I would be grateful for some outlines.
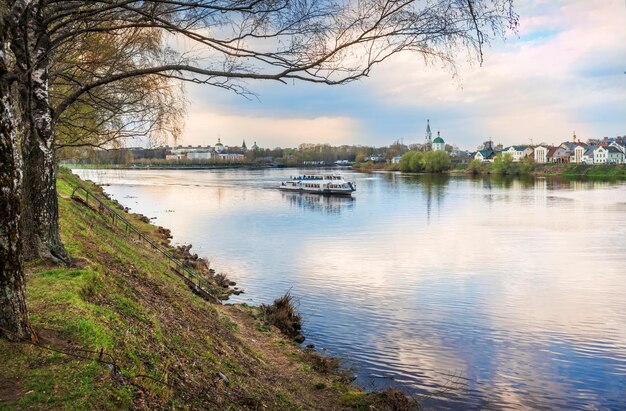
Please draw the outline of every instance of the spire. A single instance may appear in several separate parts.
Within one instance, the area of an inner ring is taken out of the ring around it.
[[[427,124],[425,136],[425,140],[424,141],[425,145],[430,145],[432,142],[432,134],[429,122],[429,119],[427,119]]]
[[[247,148],[245,141],[245,139],[244,139],[242,144],[242,148],[245,149]]]

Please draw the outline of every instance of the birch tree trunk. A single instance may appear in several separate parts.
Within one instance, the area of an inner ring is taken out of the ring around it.
[[[33,334],[29,322],[25,299],[25,287],[21,249],[22,245],[21,228],[21,191],[22,175],[20,169],[20,160],[11,100],[8,64],[8,34],[6,17],[0,9],[0,337],[15,341],[32,338]],[[6,7],[3,0],[0,7]]]
[[[24,178],[23,183],[24,207],[23,230],[24,237],[23,246],[24,254],[27,259],[42,258],[62,261],[69,265],[70,258],[60,239],[58,219],[58,202],[56,186],[56,166],[54,144],[54,135],[48,86],[50,57],[49,52],[49,39],[43,21],[43,8],[40,1],[32,3],[21,23],[12,46],[17,62],[23,129],[22,153]]]

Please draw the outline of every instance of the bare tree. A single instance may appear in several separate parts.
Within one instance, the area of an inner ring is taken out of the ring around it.
[[[85,146],[105,148],[120,146],[119,142],[134,137],[147,137],[153,142],[161,142],[170,137],[176,139],[181,133],[186,111],[183,88],[180,81],[173,81],[166,77],[155,74],[124,79],[104,85],[83,94],[61,114],[55,124],[55,149],[59,149]],[[77,37],[70,43],[63,44],[55,53],[50,72],[50,93],[52,112],[64,100],[67,94],[86,82],[109,73],[137,69],[143,58],[167,52],[161,31],[149,28],[130,28],[113,32],[88,33]]]
[[[25,6],[11,26],[11,47],[16,63],[12,75],[17,79],[23,131],[22,153],[24,164],[24,244],[28,254],[70,261],[59,237],[55,160],[55,128],[67,119],[80,117],[81,107],[96,107],[89,103],[97,100],[105,105],[124,95],[123,90],[110,94],[103,90],[133,79],[165,78],[205,84],[247,94],[249,80],[264,80],[284,82],[296,80],[333,85],[346,83],[367,76],[373,67],[399,52],[408,51],[427,60],[441,61],[452,67],[459,52],[465,51],[468,58],[482,62],[483,47],[492,36],[502,34],[506,28],[518,24],[510,0],[328,0],[99,0],[19,0]],[[108,66],[66,77],[66,88],[53,97],[50,93],[51,69],[71,44],[95,33],[117,34],[140,29],[152,30],[176,46],[159,53],[140,53],[130,66]],[[15,145],[10,144],[1,148],[10,151]],[[125,120],[134,117],[129,112]]]
[[[68,259],[58,235],[56,194],[54,184],[54,127],[66,111],[87,94],[110,84],[134,78],[155,75],[221,87],[243,94],[247,94],[246,80],[299,80],[329,84],[342,84],[368,75],[374,66],[399,51],[412,51],[426,59],[437,59],[453,65],[455,53],[465,49],[469,56],[482,61],[482,47],[491,35],[501,33],[505,26],[517,24],[510,0],[443,0],[435,1],[357,0],[341,2],[304,0],[143,0],[49,1],[37,0],[30,6],[24,18],[22,37],[24,41],[16,43],[15,51],[20,57],[22,96],[26,136],[23,148],[25,178],[26,250],[34,250],[34,255]],[[148,28],[165,33],[182,44],[177,52],[142,57],[134,68],[95,71],[90,79],[77,81],[55,108],[51,108],[49,92],[49,68],[58,51],[81,36],[102,32],[113,33],[136,28]]]

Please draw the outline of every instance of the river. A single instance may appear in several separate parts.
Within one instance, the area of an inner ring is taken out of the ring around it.
[[[74,170],[82,177],[106,185],[105,191],[131,210],[153,218],[154,223],[171,229],[174,243],[193,243],[192,251],[209,260],[212,267],[237,282],[246,291],[231,302],[268,303],[288,290],[297,298],[304,322],[305,343],[343,359],[344,365],[353,367],[358,383],[373,390],[392,385],[420,397],[425,407],[440,409],[626,409],[626,182],[570,181],[559,179],[507,179],[345,172],[358,186],[352,199],[284,193],[272,188],[281,180],[300,171],[291,169],[261,170]]]

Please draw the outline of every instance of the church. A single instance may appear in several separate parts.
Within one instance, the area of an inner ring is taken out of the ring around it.
[[[427,124],[425,136],[424,146],[426,149],[426,151],[445,151],[445,142],[441,136],[439,131],[437,132],[437,136],[433,141],[432,136],[432,132],[430,126],[429,120],[427,120]]]

